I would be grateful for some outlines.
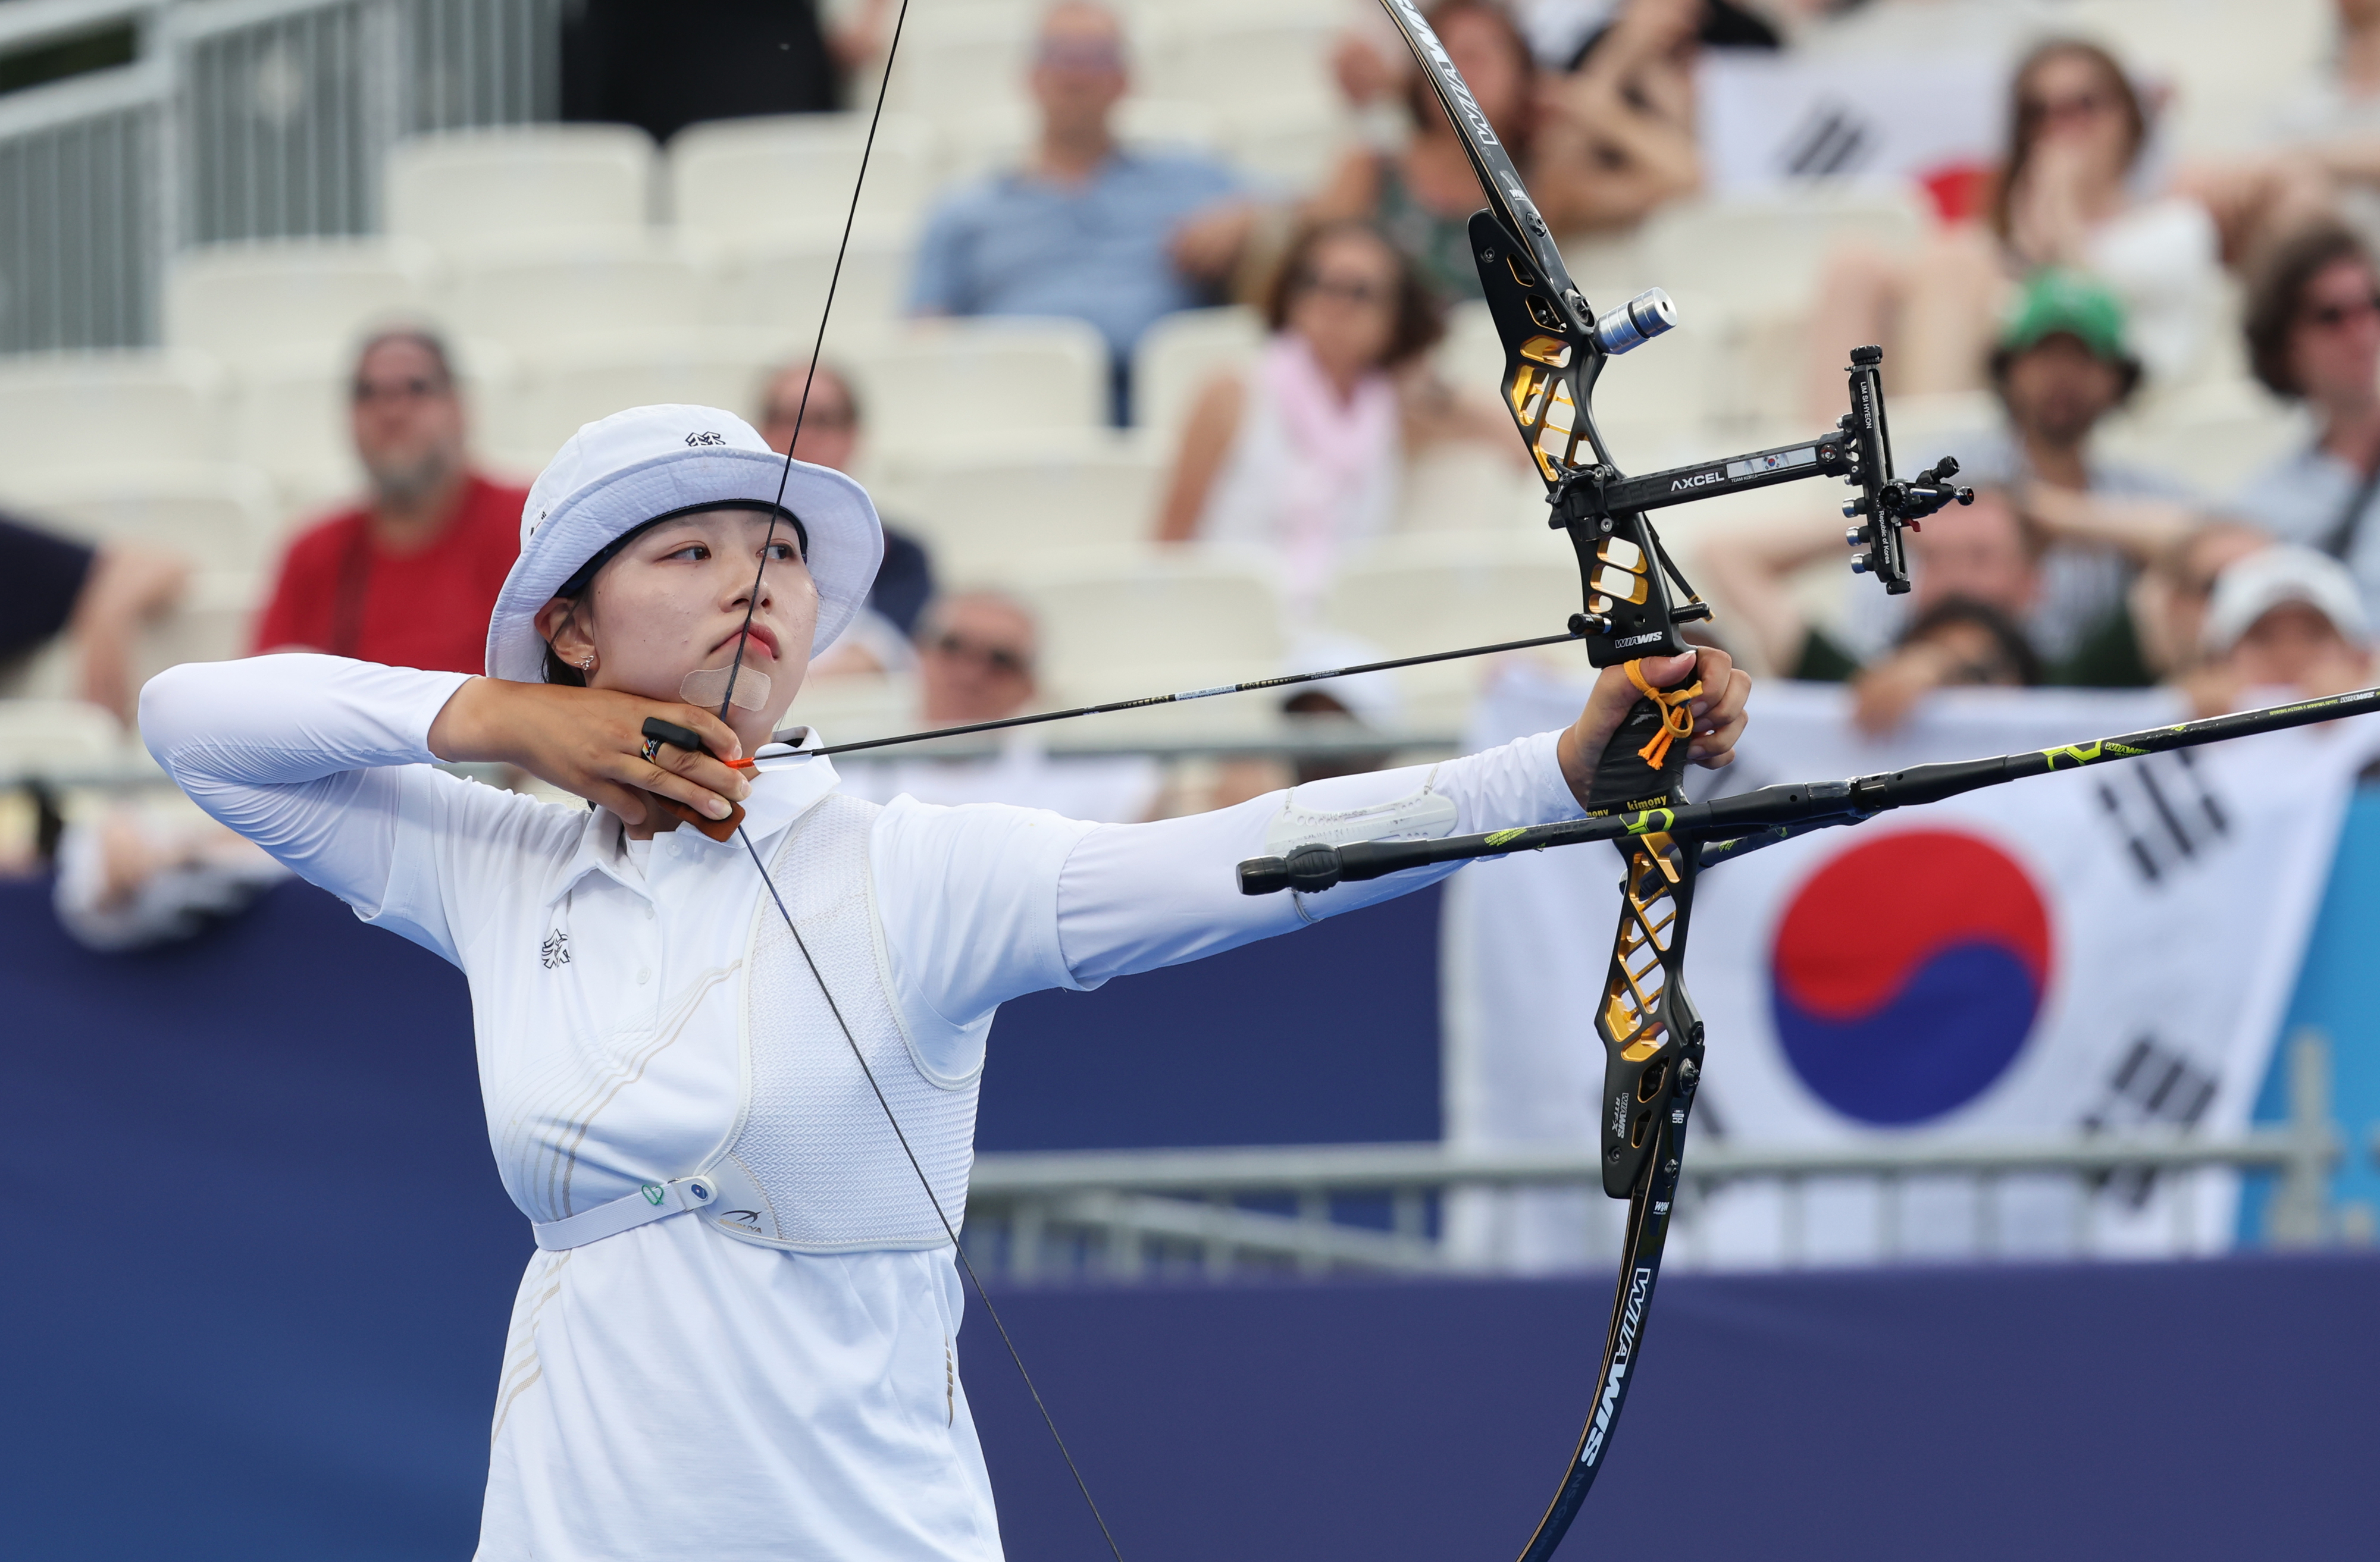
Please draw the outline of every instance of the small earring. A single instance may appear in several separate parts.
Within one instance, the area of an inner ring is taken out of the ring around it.
[[[591,652],[583,658],[579,665],[582,672],[591,671],[595,660],[595,656]]]

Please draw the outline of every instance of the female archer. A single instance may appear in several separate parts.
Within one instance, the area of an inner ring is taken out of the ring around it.
[[[580,430],[536,482],[524,511],[521,551],[491,619],[485,678],[295,655],[175,668],[143,692],[143,733],[160,762],[201,806],[374,922],[441,953],[469,977],[489,1132],[504,1184],[538,1239],[513,1311],[495,1409],[480,1557],[998,1557],[991,1493],[955,1368],[963,1295],[954,1265],[988,1030],[1002,1000],[1201,957],[1420,887],[1443,868],[1299,897],[1242,897],[1232,866],[1306,840],[1440,835],[1577,817],[1595,762],[1636,695],[1619,667],[1606,671],[1574,725],[1446,763],[1325,781],[1199,817],[1103,827],[1016,807],[875,806],[839,794],[832,763],[769,742],[817,649],[832,641],[864,599],[882,543],[868,495],[842,473],[780,458],[733,415],[683,406],[634,408]],[[1748,680],[1718,651],[1702,651],[1690,744],[1699,764],[1724,765],[1742,729]],[[437,760],[511,762],[590,802],[587,811],[544,805],[433,769]],[[744,813],[724,842],[686,828],[657,798],[711,821]],[[701,750],[646,738],[656,716],[698,735]],[[1660,662],[1641,670],[1666,685],[1687,669]]]

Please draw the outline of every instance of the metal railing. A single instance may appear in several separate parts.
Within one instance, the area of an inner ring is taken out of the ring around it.
[[[19,0],[0,8],[0,51],[113,24],[136,23],[140,40],[136,62],[0,96],[0,353],[106,348],[155,343],[165,258],[189,245],[368,233],[377,225],[382,154],[406,134],[553,119],[558,112],[561,0]]]
[[[981,1155],[976,1162],[965,1241],[978,1268],[1019,1282],[1099,1279],[1123,1283],[1257,1271],[1318,1274],[1345,1270],[1430,1275],[1496,1267],[1456,1253],[1440,1230],[1445,1200],[1465,1189],[1563,1188],[1601,1195],[1601,1163],[1595,1144],[1474,1149],[1427,1144]],[[2280,1184],[2265,1208],[2264,1238],[2271,1246],[2313,1247],[2338,1240],[2328,1185],[2345,1142],[2330,1116],[2328,1045],[2309,1032],[2288,1042],[2290,1114],[2287,1122],[2220,1138],[2097,1134],[2027,1143],[1765,1150],[1706,1139],[1689,1145],[1672,1252],[1689,1264],[1695,1208],[1722,1188],[1766,1181],[1784,1193],[1780,1255],[1788,1265],[1808,1259],[1795,1231],[1811,1184],[1852,1178],[1877,1187],[1877,1254],[1888,1260],[1907,1253],[1897,1193],[1912,1181],[1959,1177],[1973,1183],[1980,1211],[1993,1206],[1992,1191],[2008,1180],[2058,1178],[2075,1183],[2068,1253],[2093,1256],[2103,1201],[2121,1195],[2119,1181],[2214,1168],[2277,1172]],[[2194,1201],[2174,1193],[2175,1251],[2192,1251]],[[2007,1250],[1985,1240],[1981,1257]]]

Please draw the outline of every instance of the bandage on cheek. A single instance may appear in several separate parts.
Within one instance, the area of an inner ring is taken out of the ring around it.
[[[680,698],[688,704],[714,709],[730,696],[730,679],[733,674],[732,704],[735,708],[755,712],[767,705],[771,684],[769,675],[747,666],[737,672],[732,664],[690,672],[681,681]]]

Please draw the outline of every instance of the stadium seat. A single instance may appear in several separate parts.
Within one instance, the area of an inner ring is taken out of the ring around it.
[[[722,340],[707,337],[663,336],[642,344],[616,344],[575,353],[559,352],[525,366],[503,440],[507,454],[542,463],[584,424],[632,406],[672,402],[722,407],[750,420],[757,418],[762,379],[774,360],[750,342]]]
[[[24,356],[0,360],[0,471],[9,481],[50,468],[96,466],[123,461],[204,461],[217,457],[222,446],[225,381],[221,369],[202,354],[137,351]]]
[[[383,231],[445,248],[473,248],[505,242],[545,243],[631,236],[645,231],[650,215],[655,149],[644,132],[625,126],[577,124],[508,127],[420,137],[400,142],[387,155],[383,175]]]
[[[1339,101],[1326,59],[1334,28],[1311,18],[1262,17],[1208,24],[1193,12],[1176,8],[1161,30],[1152,28],[1140,59],[1139,77],[1151,95],[1205,103],[1228,112],[1244,105],[1260,105],[1274,113],[1305,112],[1321,118],[1333,112]]]
[[[933,27],[917,25],[906,29],[885,91],[886,110],[929,121],[954,139],[965,137],[978,123],[997,123],[1026,100],[1026,76],[1033,30],[1029,18],[968,15],[953,7]]]
[[[1466,538],[1459,550],[1429,537],[1390,539],[1343,568],[1325,597],[1321,616],[1329,627],[1378,645],[1391,658],[1560,633],[1582,604],[1581,580],[1567,539],[1548,532]],[[1400,670],[1396,675],[1415,728],[1458,727],[1485,671],[1477,660],[1460,660]]]
[[[215,246],[181,252],[169,261],[164,301],[165,341],[172,346],[206,351],[235,369],[262,355],[304,345],[343,352],[370,326],[392,320],[419,318],[424,311],[435,259],[427,248],[407,240],[322,238]]]
[[[1806,309],[1828,256],[1838,246],[1855,239],[1892,249],[1911,249],[1923,238],[1930,222],[1917,193],[1814,185],[1769,199],[1681,201],[1663,207],[1646,220],[1640,253],[1655,285],[1713,298],[1741,312]]]
[[[1108,355],[1103,339],[1089,325],[1070,319],[983,318],[922,322],[888,336],[865,356],[846,360],[867,399],[873,441],[888,455],[908,446],[937,453],[985,444],[1016,435],[1093,432],[1105,424],[1108,403]]]
[[[1220,112],[1220,145],[1225,156],[1243,173],[1283,191],[1305,192],[1319,187],[1359,137],[1357,126],[1337,112],[1316,112],[1311,105],[1293,105],[1283,113],[1262,103],[1236,103]]]
[[[238,569],[255,566],[269,554],[277,534],[277,503],[272,482],[258,469],[227,463],[160,463],[121,459],[84,468],[56,467],[37,475],[8,474],[6,494],[8,503],[58,528],[91,539],[147,543],[179,552],[200,566]]]
[[[1331,628],[1369,640],[1394,657],[1560,632],[1581,605],[1581,582],[1574,557],[1565,540],[1548,532],[1544,538],[1522,534],[1477,538],[1457,551],[1427,537],[1390,539],[1344,566],[1325,596],[1322,618]]]
[[[629,237],[551,248],[480,250],[456,256],[445,312],[461,333],[499,342],[525,356],[576,348],[607,337],[638,338],[661,333],[698,331],[705,322],[713,273],[688,255],[656,241]]]
[[[929,540],[938,574],[948,579],[1006,578],[1050,565],[1070,551],[1108,550],[1145,541],[1151,534],[1161,468],[1148,456],[1135,450],[1057,456],[1002,455],[927,468],[904,490],[905,506],[894,520],[911,523]]]
[[[740,118],[693,125],[672,139],[666,154],[672,212],[679,231],[710,243],[739,248],[834,242],[842,233],[869,129],[866,113]],[[927,122],[889,115],[877,127],[859,210],[860,226],[884,233],[912,233],[934,190],[939,174],[935,131]]]
[[[100,708],[73,698],[0,698],[0,777],[18,778],[39,776],[71,778],[80,773],[111,769],[123,760],[129,746],[125,733],[113,715]]]
[[[1262,567],[1225,554],[1188,550],[1140,550],[1040,572],[1016,588],[1036,612],[1040,624],[1046,692],[1059,702],[1096,701],[1269,676],[1278,671],[1285,648],[1278,593]]]
[[[1543,482],[1518,459],[1522,451],[1516,438],[1511,444],[1493,446],[1475,442],[1453,442],[1424,452],[1406,463],[1401,474],[1395,530],[1401,534],[1498,531],[1547,527],[1548,516]]]
[[[817,728],[827,744],[859,741],[874,737],[895,735],[916,728],[918,699],[915,679],[905,675],[841,675],[808,679],[796,696],[783,725],[806,725]]]
[[[212,569],[197,572],[177,604],[142,629],[133,652],[133,677],[142,682],[167,668],[186,662],[227,660],[248,655],[254,620],[268,587],[268,575],[256,571]]]
[[[819,328],[831,278],[835,289],[828,339],[830,355],[856,333],[875,333],[902,315],[910,281],[912,257],[906,240],[856,233],[838,278],[834,277],[839,240],[832,237],[731,252],[722,257],[720,281],[710,291],[711,322],[808,340]]]
[[[1265,333],[1260,315],[1244,305],[1184,311],[1163,317],[1143,333],[1134,352],[1133,372],[1135,424],[1170,455],[1172,442],[1201,390],[1220,372],[1249,362],[1260,348]]]

